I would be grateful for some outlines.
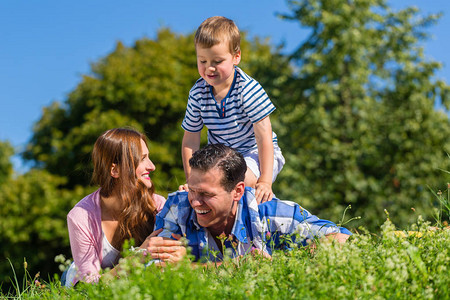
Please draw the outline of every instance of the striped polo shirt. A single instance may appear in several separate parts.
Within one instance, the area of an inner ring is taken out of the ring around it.
[[[235,73],[232,85],[226,97],[219,103],[214,99],[212,88],[203,78],[199,79],[190,91],[185,117],[182,123],[182,128],[189,132],[200,132],[205,124],[208,130],[208,143],[213,144],[220,143],[231,147],[242,153],[252,150],[257,148],[253,127],[253,123],[260,121],[274,111],[275,107],[262,87],[258,82],[246,74],[239,68],[235,66]],[[272,132],[272,137],[275,149],[278,148],[276,134]]]

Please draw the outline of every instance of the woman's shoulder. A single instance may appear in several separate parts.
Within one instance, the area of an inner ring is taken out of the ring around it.
[[[68,214],[67,218],[73,218],[77,219],[84,216],[84,217],[88,217],[90,215],[96,216],[99,212],[101,216],[100,199],[100,192],[99,194],[100,189],[99,189],[94,192],[86,196],[81,200],[72,208]]]
[[[155,203],[157,211],[158,212],[160,212],[164,205],[166,201],[166,198],[158,194],[153,194],[153,199]]]

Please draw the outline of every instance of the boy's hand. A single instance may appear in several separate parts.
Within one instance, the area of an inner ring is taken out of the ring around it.
[[[184,185],[180,185],[178,189],[180,191],[186,191],[188,192],[189,190],[188,185],[186,182]]]
[[[257,182],[256,185],[255,190],[255,194],[256,200],[258,204],[268,201],[272,200],[273,196],[272,188],[270,183],[262,182]]]

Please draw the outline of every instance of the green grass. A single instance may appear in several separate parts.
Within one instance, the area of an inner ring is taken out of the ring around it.
[[[245,258],[238,261],[228,261],[220,267],[194,267],[187,261],[175,266],[169,266],[163,270],[153,266],[145,269],[141,264],[131,261],[127,264],[120,277],[102,281],[98,284],[82,284],[73,289],[68,289],[60,286],[57,276],[47,283],[28,275],[28,279],[10,295],[0,295],[0,298],[9,297],[13,299],[58,299],[62,298],[79,299],[189,299],[212,298],[239,299],[377,299],[450,299],[449,287],[450,283],[450,254],[448,249],[450,244],[450,229],[431,230],[428,223],[422,221],[419,216],[418,222],[407,229],[419,232],[410,236],[406,231],[401,235],[388,219],[381,228],[380,233],[374,234],[363,232],[355,233],[344,246],[320,242],[314,254],[306,249],[297,249],[287,252],[276,252],[271,261],[258,256]]]

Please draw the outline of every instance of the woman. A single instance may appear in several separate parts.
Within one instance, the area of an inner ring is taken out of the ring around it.
[[[153,230],[156,213],[160,211],[165,202],[165,198],[154,193],[154,188],[149,174],[156,169],[150,158],[145,135],[129,128],[117,128],[106,131],[98,138],[94,146],[92,157],[94,168],[92,181],[101,188],[82,199],[69,213],[67,217],[71,249],[74,262],[68,270],[66,278],[66,286],[74,285],[80,280],[86,282],[98,282],[101,269],[112,268],[113,273],[117,266],[124,241],[134,239],[134,243],[143,251],[149,251],[157,244],[165,249],[171,248],[172,258],[168,261],[177,261],[177,257],[182,257],[185,250],[178,241],[166,240],[150,236]]]

